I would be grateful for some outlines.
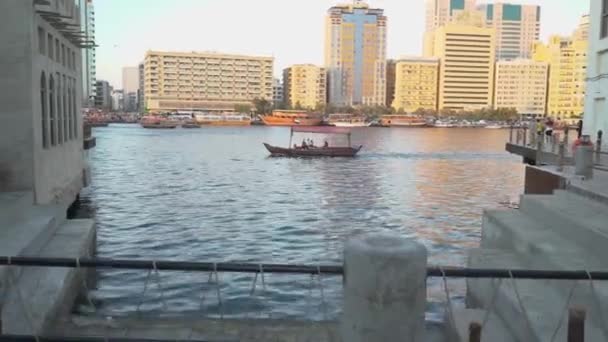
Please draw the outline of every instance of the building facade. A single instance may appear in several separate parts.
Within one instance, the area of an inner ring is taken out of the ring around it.
[[[0,46],[0,88],[7,90],[0,93],[0,192],[33,192],[35,204],[72,203],[85,184],[83,175],[86,168],[84,159],[81,110],[82,88],[82,72],[81,49],[88,45],[78,35],[80,20],[79,8],[74,1],[51,0],[44,2],[29,0],[1,0],[0,5],[0,35],[5,43]]]
[[[395,74],[395,93],[392,107],[398,112],[412,113],[421,108],[428,110],[437,110],[438,96],[439,68],[440,62],[438,58],[417,58],[406,58],[396,61]]]
[[[519,58],[531,58],[534,43],[539,40],[541,11],[540,6],[536,5],[527,5],[503,3],[498,2],[493,4],[483,4],[476,7],[484,13],[487,27],[493,28],[496,33],[496,58],[500,60],[511,60]]]
[[[588,40],[577,39],[580,37],[590,36],[584,32],[584,28],[588,27],[588,23],[583,19],[582,26],[570,37],[551,36],[546,44],[539,42],[534,45],[533,59],[537,61],[546,62],[550,64],[548,97],[547,102],[547,115],[569,118],[577,118],[583,113],[585,101],[585,89],[587,73],[587,55],[589,44]]]
[[[145,111],[145,98],[144,94],[145,90],[144,85],[145,71],[144,64],[143,62],[138,65],[138,71],[139,75],[138,80],[139,82],[137,96],[137,105],[139,113],[144,113]]]
[[[608,4],[600,0],[592,0],[590,5],[589,28],[588,36],[589,38],[589,48],[586,89],[588,89],[585,101],[583,131],[595,140],[600,129],[604,134],[604,141],[608,141],[608,108],[607,104],[608,94],[608,78],[604,77],[608,72],[608,17],[604,14],[608,13]]]
[[[112,93],[112,110],[116,112],[122,112],[124,109],[124,95],[122,90],[118,89],[119,90],[113,90]]]
[[[365,3],[361,1],[356,1],[352,4],[335,6],[329,9],[326,19],[325,66],[328,72],[328,93],[329,102],[334,105],[383,105],[386,100],[386,32],[387,19],[382,9],[372,9]]]
[[[284,103],[284,89],[282,81],[279,79],[275,78],[273,82],[273,104],[275,107],[281,107]]]
[[[149,111],[155,112],[185,110],[206,111],[235,111],[235,105],[251,105],[252,100],[259,98],[272,101],[273,69],[273,58],[213,53],[148,51],[145,60],[145,69],[144,92],[146,107]]]
[[[326,104],[326,69],[310,64],[304,64],[300,65],[294,65],[283,70],[283,76],[284,98],[286,104],[292,108],[301,109],[308,109],[313,110],[319,106]]]
[[[440,58],[441,62],[439,76],[439,90],[438,109],[461,110],[470,111],[492,106],[493,102],[495,47],[494,29],[456,23],[450,23],[434,31],[434,46],[432,50],[432,56]]]
[[[471,11],[475,9],[476,0],[426,0],[425,7],[426,5],[425,32],[430,32],[451,22],[453,18],[463,11]]]
[[[93,107],[95,98],[96,80],[96,53],[95,46],[91,46],[86,49],[83,49],[81,54],[82,64],[82,103],[84,107]],[[90,43],[95,41],[95,16],[93,0],[75,0],[78,4],[80,11],[80,28],[85,40]]]
[[[395,97],[396,68],[396,64],[397,60],[392,59],[387,60],[386,69],[387,70],[386,77],[386,96],[385,107],[391,107]]]
[[[544,116],[546,112],[547,86],[549,71],[549,64],[545,62],[540,62],[527,59],[518,59],[511,61],[497,61],[496,66],[495,91],[494,108],[515,108],[519,114],[532,114],[538,116]]]
[[[94,104],[95,108],[96,108],[108,111],[112,110],[112,99],[113,87],[106,81],[102,80],[98,80],[96,83]]]

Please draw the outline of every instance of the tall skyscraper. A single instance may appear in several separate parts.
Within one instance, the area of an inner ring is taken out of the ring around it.
[[[382,9],[373,9],[362,1],[356,1],[351,4],[334,6],[328,10],[326,21],[325,65],[328,72],[329,102],[335,105],[383,105],[386,100],[386,30],[387,20]]]
[[[284,103],[284,87],[282,81],[279,79],[275,78],[273,82],[273,105],[276,107],[274,108],[279,107],[283,105]]]
[[[96,89],[96,56],[95,47],[92,46],[86,49],[82,49],[82,95],[82,102],[84,107],[93,107],[95,101]],[[78,2],[79,8],[81,12],[80,26],[83,33],[83,39],[88,42],[95,42],[95,20],[93,0],[74,0]]]
[[[286,103],[293,108],[299,107],[309,109],[315,109],[317,106],[326,104],[326,70],[324,68],[309,64],[302,65],[294,65],[288,68],[284,69],[283,76],[284,98]]]
[[[123,67],[122,74],[122,81],[125,103],[124,110],[128,112],[134,112],[138,110],[137,98],[138,94],[139,86],[139,67]]]
[[[496,58],[500,60],[512,60],[518,58],[531,58],[533,45],[539,39],[541,10],[540,6],[503,3],[497,3],[493,4],[483,4],[476,7],[484,13],[486,25],[496,30]]]
[[[145,111],[145,95],[144,97],[145,89],[144,85],[145,73],[145,69],[144,64],[143,62],[138,65],[139,77],[138,81],[139,81],[137,101],[138,103],[138,109],[140,113],[144,113]]]
[[[463,24],[455,22],[447,24],[435,30],[434,35],[434,47],[431,55],[441,58],[438,109],[465,110],[474,110],[492,106],[493,99],[495,48],[495,33],[494,29]]]
[[[511,61],[497,61],[496,66],[495,95],[494,108],[515,108],[521,114],[531,114],[543,116],[546,110],[547,86],[549,67],[548,62],[540,62],[527,59],[518,59]]]
[[[414,57],[401,59],[396,62],[395,83],[395,96],[391,106],[397,111],[402,112],[411,113],[420,108],[430,110],[437,110],[438,90],[439,58],[416,58]]]
[[[475,10],[475,0],[426,0],[426,32],[432,31],[451,22],[454,17],[463,11]]]
[[[251,105],[252,100],[259,98],[271,101],[273,81],[273,58],[213,53],[148,51],[145,60],[145,92],[146,108],[152,112],[181,110],[188,111],[212,111],[217,112],[234,111],[236,105]]]

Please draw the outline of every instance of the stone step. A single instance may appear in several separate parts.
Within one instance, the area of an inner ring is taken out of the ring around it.
[[[550,341],[558,326],[556,341],[565,341],[567,336],[567,317],[566,304],[570,290],[575,283],[572,281],[536,280],[515,280],[516,288],[513,281],[506,279],[501,282],[494,279],[475,279],[469,278],[467,282],[467,302],[470,306],[489,310],[501,318],[507,328],[518,341],[534,342],[539,341]],[[507,251],[492,249],[475,249],[470,252],[468,266],[475,268],[540,269],[552,269],[552,265],[547,264],[541,259],[527,257]],[[599,327],[600,315],[593,303],[597,300],[588,295],[588,291],[583,291],[573,296],[568,307],[579,306],[587,308],[587,318],[585,328],[588,341],[604,341],[608,339]],[[523,305],[523,310],[518,297],[518,293]],[[529,329],[526,316],[531,324]]]
[[[571,240],[565,238],[555,232],[541,221],[530,217],[520,210],[489,210],[484,212],[481,248],[499,249],[535,258],[541,258],[557,269],[601,270],[605,268],[605,263],[595,255],[591,254],[586,247],[573,244]]]
[[[5,268],[8,292],[2,310],[3,332],[11,334],[42,334],[49,326],[49,322],[59,316],[69,313],[83,285],[83,277],[87,275],[85,270],[77,270],[70,268],[33,267],[12,267],[11,269]],[[61,257],[73,258],[89,256],[95,240],[94,220],[84,220],[70,220],[61,225],[39,252],[36,256]]]
[[[542,223],[549,228],[554,233],[580,246],[584,246],[587,250],[594,251],[603,251],[608,244],[608,211],[601,210],[594,206],[586,206],[584,201],[579,198],[571,197],[568,198],[551,195],[523,195],[520,204],[520,210],[532,219]]]
[[[469,328],[472,322],[473,323],[483,324],[487,311],[478,309],[459,309],[454,311],[454,322],[448,321],[447,324],[448,337],[446,341],[455,342],[469,342]],[[486,322],[482,327],[481,342],[515,342],[517,341],[504,324],[501,318],[494,314],[490,313]]]

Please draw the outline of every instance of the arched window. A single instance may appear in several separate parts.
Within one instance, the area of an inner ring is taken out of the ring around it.
[[[57,111],[56,119],[57,133],[57,143],[62,145],[63,141],[63,119],[62,115],[63,111],[62,95],[63,91],[61,79],[61,75],[57,72],[57,87],[56,91]]]
[[[51,74],[49,84],[49,103],[50,123],[49,121],[50,131],[51,145],[54,146],[57,144],[56,127],[56,117],[55,94],[55,84],[53,76]]]
[[[69,109],[70,105],[67,101],[67,93],[69,88],[68,87],[67,80],[65,75],[63,75],[63,89],[62,93],[63,99],[63,109],[64,109],[62,114],[63,122],[63,141],[66,142],[68,141],[68,123]]]
[[[78,140],[79,133],[78,135],[79,129],[79,117],[80,113],[77,109],[76,102],[76,82],[77,81],[73,80],[72,95],[72,108],[73,124],[74,138]]]
[[[40,90],[41,112],[42,145],[44,149],[49,148],[48,131],[48,121],[47,98],[47,90],[46,77],[43,71],[40,80]]]

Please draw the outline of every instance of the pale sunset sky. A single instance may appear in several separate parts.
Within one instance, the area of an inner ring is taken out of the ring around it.
[[[280,75],[282,69],[292,64],[306,63],[323,64],[324,20],[327,9],[335,4],[347,2],[338,0],[94,0],[96,21],[97,61],[97,79],[107,80],[117,89],[122,88],[122,66],[136,66],[143,61],[146,50],[193,51],[214,51],[227,53],[275,56],[274,75]],[[388,58],[396,58],[402,55],[421,55],[425,11],[424,0],[367,0],[371,7],[384,9],[388,20]],[[541,5],[541,40],[553,34],[569,34],[574,30],[583,14],[588,14],[590,0],[513,0],[503,2]],[[478,0],[479,4],[493,0]]]

